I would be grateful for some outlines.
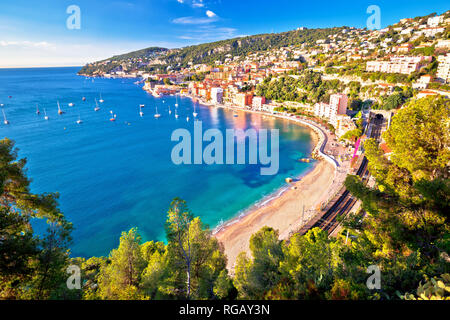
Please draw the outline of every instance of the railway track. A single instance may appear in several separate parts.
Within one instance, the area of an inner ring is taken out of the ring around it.
[[[338,217],[347,215],[351,211],[358,200],[350,194],[349,190],[345,190],[338,198],[332,206],[325,213],[310,229],[316,228],[320,228],[330,234],[339,226]],[[366,157],[364,157],[358,170],[356,173],[362,180],[365,185],[370,178],[370,174],[368,170],[368,161]],[[383,120],[381,119],[374,119],[371,135],[371,138],[379,139],[380,138]]]

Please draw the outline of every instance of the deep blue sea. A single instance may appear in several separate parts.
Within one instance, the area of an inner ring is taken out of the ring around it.
[[[179,197],[187,201],[189,208],[212,228],[240,214],[285,186],[285,177],[299,176],[312,168],[313,164],[302,163],[297,160],[310,154],[312,147],[310,130],[285,121],[242,112],[237,118],[228,110],[199,106],[197,110],[204,129],[260,128],[280,130],[280,170],[277,176],[261,176],[258,165],[187,165],[175,166],[171,160],[171,152],[176,143],[171,141],[172,132],[179,128],[193,129],[192,115],[194,104],[189,98],[179,98],[179,120],[168,114],[169,106],[174,107],[177,97],[155,98],[141,89],[142,85],[133,84],[137,79],[87,79],[76,74],[79,68],[35,68],[31,69],[0,69],[0,99],[10,125],[0,124],[0,136],[15,140],[20,156],[28,158],[27,173],[32,179],[32,192],[60,192],[59,206],[69,221],[74,224],[72,256],[106,255],[118,245],[121,232],[137,226],[144,240],[165,240],[164,224],[168,207],[173,198]],[[95,100],[101,95],[105,101],[98,112],[94,112]],[[139,117],[139,104],[145,104],[144,117]],[[58,99],[65,114],[58,115],[57,103]],[[155,105],[163,117],[154,119]],[[109,121],[112,111],[118,116],[115,122]],[[43,120],[44,107],[50,120]],[[42,114],[36,114],[36,103]],[[186,122],[186,116],[190,116],[192,121]],[[83,120],[82,124],[76,123],[79,118]],[[88,98],[84,103],[82,97]]]

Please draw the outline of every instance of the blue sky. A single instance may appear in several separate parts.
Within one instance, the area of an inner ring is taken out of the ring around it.
[[[434,12],[441,13],[449,9],[448,1],[434,0],[387,1],[383,0],[358,1],[298,0],[256,1],[250,0],[74,0],[0,0],[0,67],[56,66],[82,65],[88,62],[106,58],[113,55],[152,46],[161,46],[171,48],[225,39],[245,35],[286,31],[302,26],[310,28],[319,28],[341,26],[365,27],[368,16],[366,12],[368,5],[378,5],[381,10],[381,22],[383,27],[396,22],[402,18],[428,14]],[[81,13],[81,28],[77,30],[69,30],[66,26],[66,20],[71,16],[65,12],[70,5],[79,6]]]

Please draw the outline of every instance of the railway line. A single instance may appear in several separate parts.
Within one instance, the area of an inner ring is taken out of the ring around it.
[[[330,234],[339,226],[338,217],[347,215],[354,207],[358,200],[354,197],[351,194],[348,190],[345,190],[337,199],[333,205],[328,209],[320,219],[308,229],[312,229],[317,227],[322,229]],[[369,181],[370,175],[368,168],[368,161],[366,157],[364,157],[356,173],[362,180],[365,185]],[[370,133],[370,137],[378,140],[380,138],[382,129],[383,119],[375,118],[373,121],[373,125]]]

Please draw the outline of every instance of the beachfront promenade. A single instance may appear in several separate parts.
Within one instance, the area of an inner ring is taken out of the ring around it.
[[[326,154],[324,152],[325,147],[329,139],[328,134],[321,128],[315,124],[311,122],[304,120],[287,116],[281,116],[275,115],[277,117],[297,122],[303,125],[307,126],[315,131],[319,135],[319,140],[315,148],[312,152],[312,155],[318,160],[324,160],[328,162],[337,169],[340,165],[337,160]]]

